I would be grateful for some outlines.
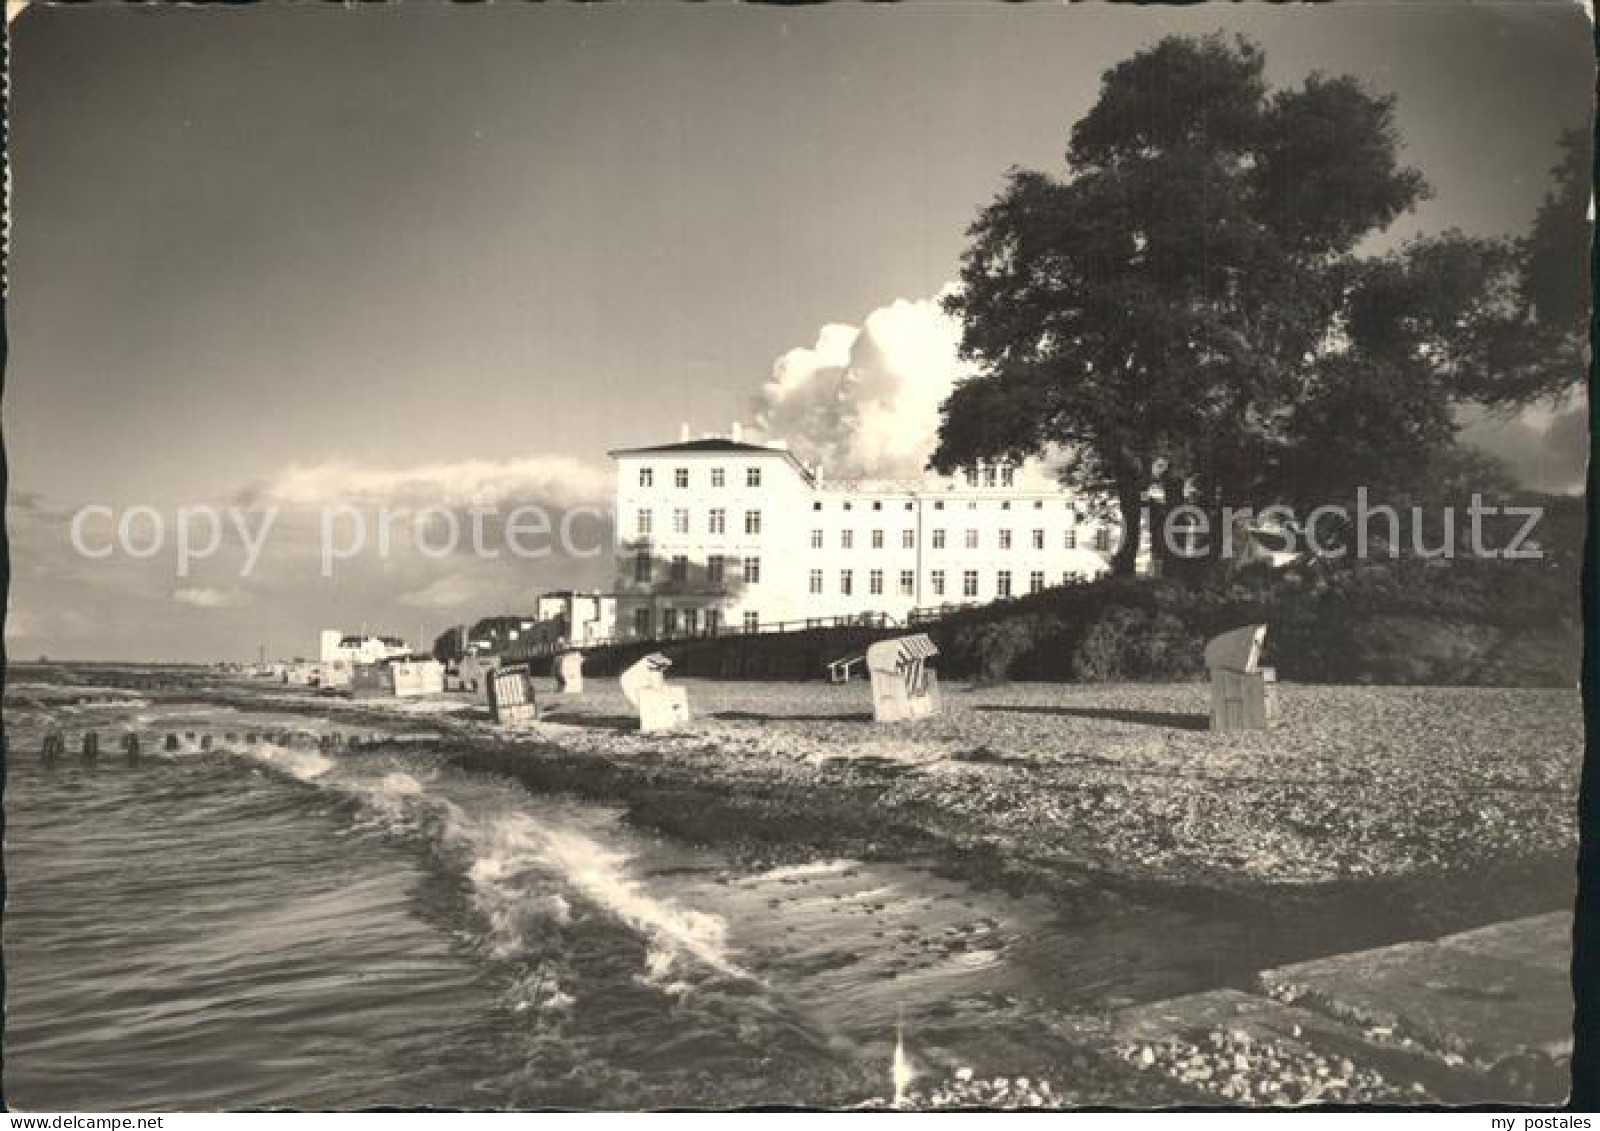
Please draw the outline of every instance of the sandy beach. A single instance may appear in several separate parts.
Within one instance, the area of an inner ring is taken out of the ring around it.
[[[645,735],[613,680],[592,680],[580,696],[555,695],[548,680],[537,681],[541,719],[515,728],[494,726],[480,701],[462,694],[411,700],[342,700],[254,687],[276,699],[403,725],[436,727],[460,740],[459,758],[528,778],[531,785],[629,801],[644,822],[674,824],[697,840],[756,839],[777,856],[815,847],[871,851],[873,839],[919,839],[982,856],[1020,878],[1062,867],[1134,882],[1233,888],[1443,876],[1557,863],[1568,891],[1576,841],[1575,804],[1582,745],[1581,708],[1577,691],[1285,685],[1279,726],[1267,733],[1214,736],[1207,728],[1202,684],[947,686],[941,716],[903,724],[875,724],[866,684],[728,682],[685,679],[694,721],[683,730]],[[686,791],[714,805],[675,817],[670,799]]]

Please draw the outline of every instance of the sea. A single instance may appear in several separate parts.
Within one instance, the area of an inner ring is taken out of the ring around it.
[[[338,716],[245,709],[94,684],[92,674],[12,677],[5,699],[5,1100],[13,1110],[646,1108],[872,1104],[892,1099],[895,1046],[925,1082],[969,1066],[985,1076],[1048,1075],[1062,1062],[1072,1018],[1216,985],[1241,975],[1256,923],[1096,894],[1077,902],[976,888],[923,861],[812,860],[759,870],[632,825],[619,807],[533,793],[517,782],[457,768],[425,737],[321,749],[320,736],[353,732]],[[42,756],[50,733],[64,738],[61,756]],[[83,735],[99,736],[98,758],[81,755]],[[120,747],[125,734],[141,738],[136,760]]]

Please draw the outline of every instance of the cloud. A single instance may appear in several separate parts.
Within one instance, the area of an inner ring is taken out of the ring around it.
[[[173,590],[172,599],[180,603],[207,609],[240,607],[249,603],[249,597],[238,589],[221,589],[209,587],[188,587]]]
[[[1557,494],[1569,494],[1583,491],[1589,451],[1588,406],[1580,396],[1575,403],[1556,406],[1536,405],[1508,419],[1475,411],[1462,415],[1461,441],[1503,461],[1514,477],[1526,487]]]
[[[787,439],[799,456],[823,466],[828,477],[920,478],[936,439],[940,405],[971,368],[957,357],[960,324],[940,309],[937,297],[914,300],[900,299],[870,312],[859,327],[834,323],[822,327],[813,346],[794,348],[778,358],[756,401],[757,424],[771,437]]]
[[[457,608],[488,597],[481,579],[462,574],[450,574],[438,578],[426,586],[403,594],[397,598],[398,603],[409,607],[435,609]]]
[[[388,469],[339,460],[305,466],[292,465],[264,485],[252,489],[243,496],[254,501],[309,508],[338,504],[437,507],[493,506],[532,501],[556,507],[591,504],[608,496],[610,480],[600,468],[569,457],[544,455],[505,460],[471,460],[425,464]]]

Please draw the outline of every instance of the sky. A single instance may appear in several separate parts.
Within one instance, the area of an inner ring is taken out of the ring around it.
[[[1520,233],[1547,189],[1561,131],[1587,123],[1594,71],[1587,17],[1572,3],[1133,6],[959,4],[765,6],[640,4],[27,8],[12,22],[12,228],[4,414],[13,574],[6,639],[14,656],[193,659],[307,652],[322,625],[430,636],[462,618],[526,607],[543,587],[605,583],[602,558],[480,561],[402,554],[321,577],[307,513],[331,500],[369,507],[446,495],[570,508],[604,497],[610,449],[761,421],[844,472],[891,473],[919,465],[944,391],[963,373],[936,298],[955,279],[965,229],[1014,165],[1060,170],[1067,130],[1092,104],[1104,69],[1168,33],[1240,31],[1261,42],[1273,85],[1299,83],[1311,72],[1352,73],[1395,95],[1405,157],[1434,185],[1434,197],[1376,241],[1377,250],[1420,232]],[[177,577],[169,529],[179,506],[295,507],[245,578],[234,544]],[[1580,476],[1586,438],[1570,405],[1473,433],[1535,485],[1570,489]],[[168,545],[146,558],[83,558],[68,541],[69,519],[88,503],[113,508],[93,532],[104,541],[127,507],[151,506],[168,521]]]

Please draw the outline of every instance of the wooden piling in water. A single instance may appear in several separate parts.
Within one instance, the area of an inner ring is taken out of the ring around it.
[[[136,733],[129,732],[122,736],[121,744],[128,763],[136,763],[140,760],[141,754],[139,737]]]
[[[91,731],[83,735],[81,741],[81,757],[87,761],[94,761],[98,759],[99,753],[99,737],[97,732]]]
[[[165,736],[164,745],[165,751],[177,751],[179,748],[179,740],[177,734],[173,733],[169,733]]]
[[[200,747],[203,751],[212,749],[213,737],[210,733],[201,736]]]
[[[44,739],[41,755],[45,761],[53,761],[64,753],[64,739],[60,732],[50,732]]]

